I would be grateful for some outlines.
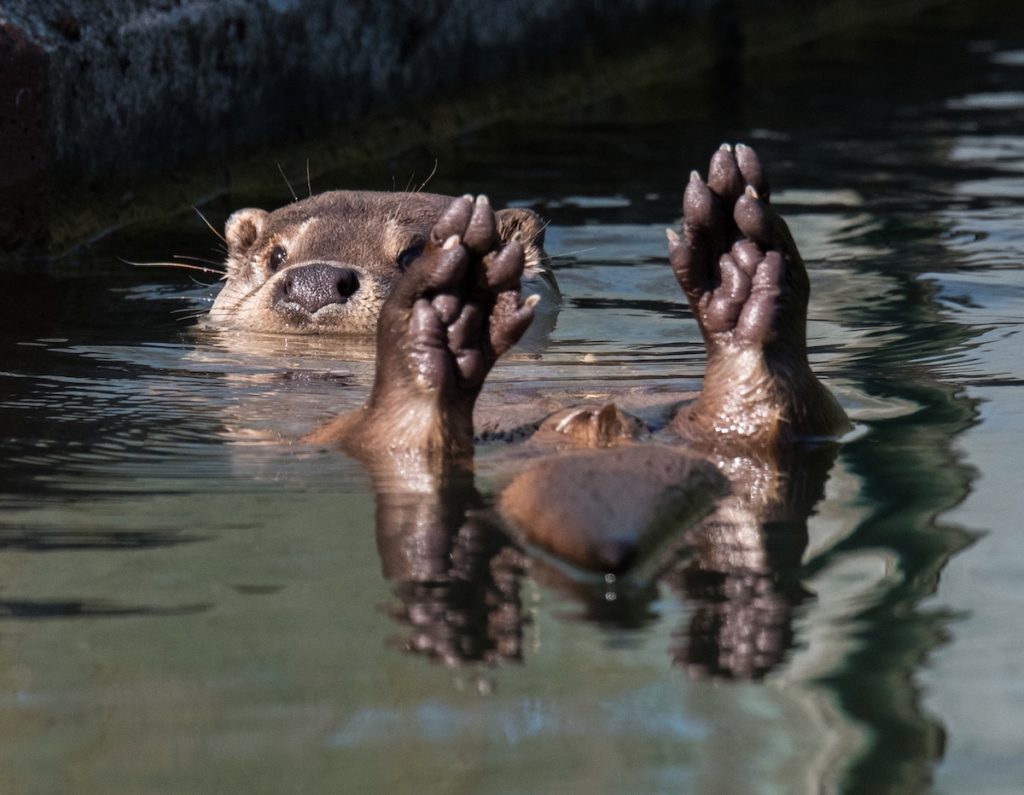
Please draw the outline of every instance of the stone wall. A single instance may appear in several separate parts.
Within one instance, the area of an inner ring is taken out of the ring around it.
[[[437,111],[437,107],[505,85],[504,110],[536,118],[539,97],[580,103],[626,78],[637,81],[636,67],[649,61],[674,70],[721,69],[749,57],[777,56],[837,30],[913,17],[952,0],[607,0],[93,0],[0,0],[0,261],[63,251],[103,230],[195,203],[245,171],[239,160],[264,145],[282,153],[290,143],[343,138],[376,144],[362,146],[367,157],[386,157],[391,148],[413,145],[425,126],[451,127],[450,134],[493,117],[493,109],[479,102],[468,114]],[[330,162],[348,153],[336,145],[329,151],[318,150],[316,162]]]
[[[588,35],[611,35],[627,19],[654,12],[680,12],[715,0],[589,0],[580,3],[569,0],[417,0],[328,2],[321,0],[8,0],[0,6],[0,243],[12,244],[46,236],[48,195],[55,186],[121,183],[158,173],[193,156],[227,154],[240,147],[318,132],[376,109],[400,109],[402,103],[494,79],[544,61],[555,50],[564,50]]]

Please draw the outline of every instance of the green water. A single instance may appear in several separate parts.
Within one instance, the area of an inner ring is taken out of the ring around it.
[[[1024,33],[998,18],[965,29],[939,18],[823,44],[749,70],[742,89],[723,95],[666,77],[655,85],[538,124],[507,125],[381,165],[380,174],[327,173],[314,186],[382,188],[438,167],[431,190],[488,192],[495,204],[529,205],[551,220],[547,241],[565,299],[550,331],[498,365],[490,390],[526,383],[539,390],[695,389],[703,368],[701,343],[664,260],[664,226],[674,224],[685,175],[723,140],[748,140],[769,164],[776,204],[789,219],[812,273],[811,359],[858,424],[833,465],[797,561],[770,571],[773,624],[737,607],[736,620],[782,643],[757,679],[693,664],[697,644],[713,657],[724,634],[700,623],[720,602],[664,579],[610,607],[529,560],[523,562],[487,531],[468,540],[486,551],[461,591],[421,601],[395,578],[369,478],[354,462],[287,441],[365,397],[372,371],[366,345],[194,333],[189,315],[206,305],[212,290],[181,273],[134,270],[116,260],[218,255],[212,234],[191,217],[117,233],[36,277],[5,274],[0,352],[0,793],[353,792],[1015,792],[1024,784],[1024,551],[1020,530],[1024,283]],[[203,209],[218,224],[236,206],[287,201],[279,197],[230,196]],[[420,641],[440,624],[458,651],[441,662]],[[415,610],[438,604],[446,614],[417,620]],[[478,487],[487,500],[489,450]]]

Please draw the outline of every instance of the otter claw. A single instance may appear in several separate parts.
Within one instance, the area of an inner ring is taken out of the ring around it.
[[[493,249],[498,241],[496,219],[486,196],[481,195],[474,201],[472,213],[463,235],[463,243],[467,249],[476,254],[482,255]]]
[[[454,200],[435,223],[430,236],[433,244],[440,246],[454,234],[459,234],[466,229],[472,215],[474,206],[472,197],[464,196],[459,199]]]
[[[761,163],[755,151],[750,147],[744,144],[737,144],[735,148],[736,159],[739,169],[747,183],[755,188],[762,199],[767,200],[770,194],[770,187],[765,177]]]

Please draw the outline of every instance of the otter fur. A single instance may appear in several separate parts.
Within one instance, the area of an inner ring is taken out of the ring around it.
[[[265,332],[331,334],[374,334],[381,307],[410,263],[422,253],[434,223],[454,199],[436,194],[352,191],[325,192],[270,212],[256,208],[240,209],[229,217],[224,230],[227,247],[225,283],[214,302],[207,321],[215,327]],[[524,253],[524,275],[527,280],[543,278],[547,273],[543,221],[531,210],[512,208],[495,213],[500,240],[520,240]]]
[[[708,361],[702,393],[681,405],[666,426],[655,429],[612,404],[562,409],[537,422],[527,446],[540,461],[520,472],[497,501],[497,510],[523,541],[584,569],[619,570],[679,522],[705,528],[704,538],[756,538],[768,524],[810,509],[828,468],[804,478],[803,447],[825,444],[850,427],[842,408],[809,368],[805,334],[810,280],[789,229],[770,204],[770,189],[759,159],[750,147],[723,145],[712,157],[706,181],[694,171],[684,192],[682,228],[668,233],[668,261],[705,339]],[[543,222],[530,210],[493,210],[486,197],[336,192],[317,196],[273,213],[242,209],[227,220],[228,280],[211,313],[213,323],[262,331],[321,333],[377,333],[376,376],[366,405],[326,424],[308,436],[309,443],[339,446],[365,462],[385,494],[405,486],[421,500],[438,499],[455,472],[470,470],[474,445],[474,408],[491,367],[521,338],[532,322],[537,296],[523,297],[523,282],[544,270]],[[721,554],[721,542],[710,545],[708,556]],[[594,454],[601,448],[617,448],[615,455]]]

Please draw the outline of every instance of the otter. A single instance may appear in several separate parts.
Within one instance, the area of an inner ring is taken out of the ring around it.
[[[676,528],[701,528],[708,556],[734,555],[722,538],[760,538],[768,525],[802,513],[803,522],[821,491],[835,438],[851,427],[842,407],[811,371],[807,356],[805,327],[810,287],[806,269],[787,225],[770,204],[770,188],[760,160],[751,147],[723,145],[711,158],[706,181],[694,170],[684,193],[681,232],[668,230],[668,261],[703,335],[708,357],[703,389],[696,399],[681,403],[665,427],[653,427],[612,403],[559,410],[529,427],[525,445],[538,460],[516,475],[496,501],[500,518],[525,544],[586,570],[622,572]],[[521,289],[529,258],[523,241],[507,235],[485,196],[465,196],[448,202],[379,310],[375,380],[366,404],[327,423],[306,438],[313,444],[340,446],[369,466],[380,493],[440,494],[457,471],[471,470],[474,445],[474,408],[492,366],[521,338],[531,323],[538,296],[523,297]]]
[[[382,305],[403,273],[423,251],[433,224],[454,198],[424,193],[333,191],[313,196],[271,212],[254,208],[240,209],[227,219],[224,236],[227,246],[225,283],[215,300],[207,320],[215,327],[267,332],[327,334],[373,334]],[[512,208],[494,213],[498,238],[505,243],[515,238],[523,247],[523,277],[555,287],[546,266],[543,221],[531,210]]]
[[[315,197],[272,213],[242,209],[228,220],[229,273],[214,313],[219,326],[286,332],[376,333],[375,380],[364,406],[331,419],[304,439],[326,450],[342,449],[362,463],[374,481],[376,535],[382,569],[399,601],[391,615],[411,630],[405,649],[453,665],[523,659],[523,627],[529,620],[519,589],[524,574],[581,602],[584,616],[608,626],[637,626],[667,590],[689,602],[686,624],[673,633],[671,660],[693,676],[735,679],[767,676],[792,646],[794,611],[810,595],[799,582],[809,516],[820,498],[849,419],[807,363],[805,328],[810,280],[786,223],[774,211],[763,166],[751,147],[724,145],[712,156],[706,180],[694,171],[684,192],[681,230],[668,232],[668,262],[706,342],[707,366],[702,392],[638,406],[635,394],[616,394],[613,402],[575,405],[558,395],[530,396],[502,389],[496,417],[484,418],[477,403],[493,365],[543,318],[533,286],[545,263],[543,222],[529,211],[493,210],[485,197],[339,193]],[[518,443],[491,445],[484,465],[491,495],[477,490],[473,450],[495,438]]]
[[[771,206],[769,183],[753,148],[723,145],[711,158],[706,181],[694,170],[684,191],[682,230],[668,230],[668,261],[706,341],[707,365],[703,389],[695,399],[675,401],[670,421],[656,428],[613,403],[562,408],[516,426],[522,466],[495,501],[497,520],[522,544],[585,571],[623,572],[662,548],[664,539],[681,537],[710,561],[748,561],[755,571],[767,553],[751,540],[765,538],[768,525],[802,524],[821,492],[836,437],[851,426],[840,405],[811,371],[806,352],[807,272],[787,225]],[[341,448],[367,465],[376,486],[382,559],[395,558],[384,548],[402,537],[432,537],[457,520],[449,517],[452,485],[470,474],[479,421],[473,413],[487,376],[499,358],[519,341],[532,323],[539,295],[524,296],[523,285],[544,270],[543,221],[529,210],[494,210],[486,197],[336,192],[316,196],[274,212],[242,209],[227,220],[228,280],[211,313],[214,323],[263,331],[306,332],[376,332],[376,370],[371,392],[363,407],[343,414],[306,436],[307,443]],[[399,542],[400,559],[414,581],[424,567],[405,552],[448,542]]]

